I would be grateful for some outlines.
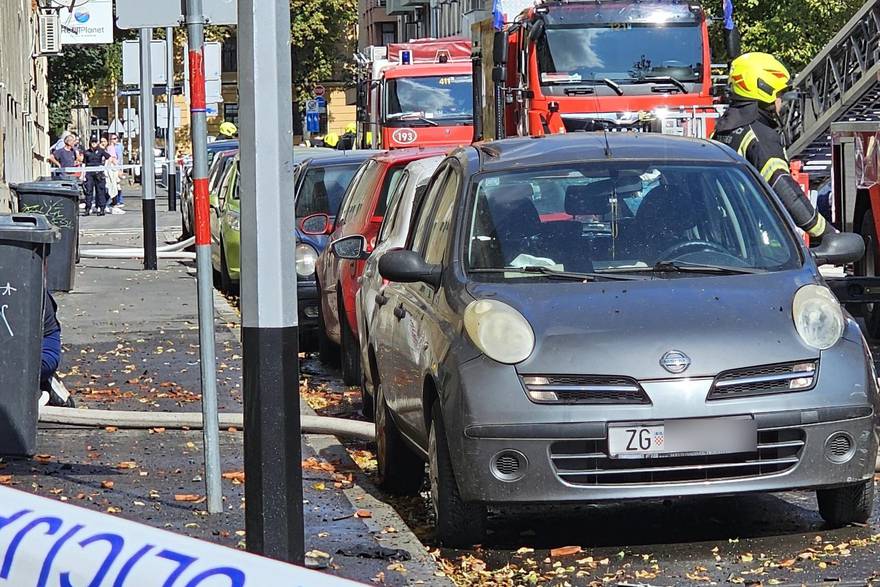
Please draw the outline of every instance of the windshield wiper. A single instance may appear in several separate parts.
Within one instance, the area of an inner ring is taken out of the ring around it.
[[[618,275],[607,275],[603,273],[573,272],[555,270],[549,267],[531,265],[520,267],[488,268],[477,268],[467,269],[471,273],[515,273],[538,274],[549,277],[563,280],[586,281],[594,281],[598,279],[623,280],[641,280],[641,277]]]
[[[439,126],[439,123],[433,120],[427,118],[423,115],[417,112],[402,112],[400,113],[390,114],[385,117],[389,120],[417,120],[426,123],[431,126]]]
[[[637,84],[656,83],[666,83],[674,85],[682,92],[686,94],[689,93],[686,86],[681,81],[674,77],[670,76],[645,76],[633,79],[631,83]]]
[[[668,272],[720,274],[732,275],[741,274],[750,274],[765,273],[766,270],[751,268],[704,264],[691,263],[671,260],[665,261],[662,260],[655,263],[652,269],[653,272]]]
[[[576,82],[572,81],[567,83],[587,84],[594,85],[605,85],[612,89],[618,96],[622,96],[624,93],[619,84],[607,78],[601,78],[599,79],[593,79],[581,80]],[[564,90],[567,95],[581,93],[594,93],[595,90],[591,87],[587,86],[588,87],[568,87]]]

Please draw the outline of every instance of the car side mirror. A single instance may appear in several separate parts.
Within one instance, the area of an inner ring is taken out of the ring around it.
[[[352,235],[335,241],[330,245],[332,252],[338,257],[343,259],[358,260],[363,260],[369,257],[369,253],[366,250],[366,239],[361,235]]]
[[[406,283],[423,282],[435,288],[440,286],[442,274],[442,266],[429,264],[417,253],[409,250],[396,250],[385,253],[379,261],[378,269],[383,278],[393,282]]]
[[[300,227],[303,233],[314,236],[327,234],[332,227],[329,215],[325,213],[317,213],[305,217],[300,223]]]
[[[852,233],[832,233],[824,236],[821,243],[816,247],[810,250],[818,266],[827,264],[836,265],[843,265],[859,261],[865,255],[865,245],[862,236]]]
[[[502,65],[497,65],[492,68],[492,79],[493,83],[498,84],[504,83],[507,77],[507,70],[506,66]]]
[[[494,33],[493,42],[493,63],[496,65],[503,65],[507,63],[508,37],[507,31],[498,31]]]

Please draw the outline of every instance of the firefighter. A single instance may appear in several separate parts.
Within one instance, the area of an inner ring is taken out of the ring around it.
[[[237,134],[237,128],[235,124],[231,122],[225,121],[219,125],[219,134],[221,139],[234,139]]]
[[[729,146],[755,167],[774,190],[798,227],[809,234],[813,243],[818,242],[826,234],[837,231],[814,208],[800,186],[792,176],[781,130],[780,115],[784,101],[793,97],[788,70],[773,56],[765,53],[753,52],[741,55],[732,61],[730,68],[729,82],[731,93],[731,102],[729,108],[719,120],[712,138]]]
[[[324,146],[334,150],[339,142],[339,136],[335,133],[327,133],[323,138],[323,142]]]
[[[338,150],[350,150],[354,148],[356,140],[356,135],[357,129],[355,123],[350,123],[344,128],[344,133],[340,138],[336,148]]]

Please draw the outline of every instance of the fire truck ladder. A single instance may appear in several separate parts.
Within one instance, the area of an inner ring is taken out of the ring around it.
[[[868,0],[861,8],[794,80],[794,87],[801,95],[792,103],[783,123],[789,145],[789,156],[804,161],[804,170],[809,173],[814,186],[831,176],[831,149],[830,126],[833,121],[880,121],[880,0]]]

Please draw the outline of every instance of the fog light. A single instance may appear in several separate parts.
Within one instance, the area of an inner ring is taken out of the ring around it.
[[[525,455],[518,451],[512,450],[507,450],[497,453],[493,458],[490,467],[492,473],[497,479],[507,482],[517,481],[525,475],[528,464]]]
[[[306,306],[303,311],[304,315],[309,318],[317,318],[319,314],[317,305],[313,306]]]
[[[543,402],[553,402],[558,401],[558,397],[555,392],[549,391],[539,391],[530,389],[528,392],[529,397],[534,401]]]
[[[792,367],[792,373],[800,374],[804,376],[789,381],[789,390],[795,390],[804,389],[812,387],[814,382],[815,368],[815,363],[804,363],[800,364],[797,364]]]
[[[855,443],[852,437],[846,432],[835,432],[826,439],[825,446],[825,452],[826,458],[832,462],[839,464],[847,463],[855,455]]]

